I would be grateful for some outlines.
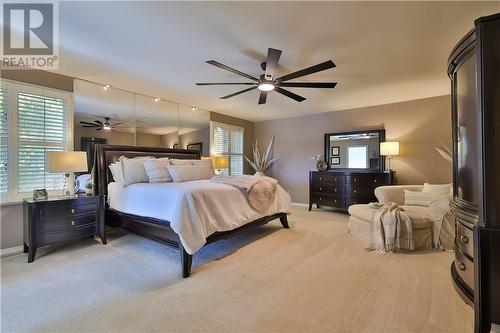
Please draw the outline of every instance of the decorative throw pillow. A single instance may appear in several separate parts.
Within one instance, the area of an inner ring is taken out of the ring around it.
[[[116,162],[108,166],[110,170],[114,181],[118,183],[123,184],[123,176],[122,172],[121,163],[120,162]]]
[[[151,158],[144,161],[144,166],[150,183],[157,183],[172,182],[173,180],[167,168],[170,165],[169,158],[159,158],[157,159]]]
[[[406,206],[422,206],[426,207],[430,205],[434,201],[442,198],[448,196],[444,193],[422,192],[404,190],[405,199],[403,204]]]
[[[213,169],[212,159],[202,159],[201,160],[195,159],[171,159],[170,162],[171,165],[204,165],[209,167]]]
[[[177,183],[181,182],[213,178],[215,175],[213,168],[211,168],[205,165],[168,165],[167,168],[173,180],[173,182]]]
[[[144,164],[145,159],[153,157],[141,157],[129,158],[121,156],[119,160],[121,164],[122,173],[123,179],[123,185],[127,186],[134,183],[145,183],[149,182],[148,176],[145,169]]]

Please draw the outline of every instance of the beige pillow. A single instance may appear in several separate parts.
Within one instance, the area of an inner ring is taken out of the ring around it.
[[[436,184],[424,183],[423,189],[422,192],[433,193],[439,193],[446,194],[450,192],[451,189],[452,191],[452,184]]]
[[[205,165],[168,165],[167,168],[173,180],[173,182],[177,183],[181,182],[197,180],[206,179],[210,179],[215,176],[214,169]]]
[[[144,166],[150,183],[157,183],[172,182],[173,180],[169,172],[168,171],[167,166],[170,165],[169,158],[168,157],[164,158],[160,158],[156,159],[154,158],[146,159],[144,162]]]
[[[123,177],[123,185],[127,186],[134,183],[148,183],[149,179],[145,169],[144,164],[145,159],[153,157],[141,157],[129,158],[121,156],[119,160],[121,164],[122,173]]]
[[[204,165],[212,168],[213,170],[212,160],[210,159],[204,159],[200,160],[196,159],[171,159],[170,162],[171,165]]]
[[[119,162],[115,162],[108,166],[110,170],[114,181],[118,183],[123,184],[123,176],[122,172],[121,163]]]
[[[414,191],[404,190],[405,199],[403,204],[406,206],[422,206],[427,207],[434,201],[440,199],[446,198],[448,196],[444,193],[422,192],[418,192]]]

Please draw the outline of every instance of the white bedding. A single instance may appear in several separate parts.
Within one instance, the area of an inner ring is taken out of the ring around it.
[[[179,183],[138,183],[129,185],[125,187],[120,184],[113,182],[108,185],[108,203],[111,208],[125,213],[169,221],[172,229],[178,234],[185,249],[189,254],[193,254],[205,244],[208,236],[217,231],[226,231],[231,230],[264,216],[280,213],[290,213],[291,197],[278,184],[274,201],[266,212],[259,213],[250,207],[244,194],[238,189],[229,185],[214,183],[209,180],[198,180]]]

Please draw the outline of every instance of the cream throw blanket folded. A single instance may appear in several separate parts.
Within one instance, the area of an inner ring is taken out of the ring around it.
[[[413,235],[412,222],[410,218],[403,209],[395,203],[390,202],[385,204],[375,203],[370,203],[369,206],[377,210],[374,214],[371,226],[371,240],[369,249],[387,253],[406,250],[414,250]]]
[[[270,177],[265,176],[259,177],[242,175],[244,176],[217,176],[211,179],[212,182],[224,184],[232,186],[242,190],[246,195],[247,200],[252,208],[259,212],[267,211],[270,206],[274,201],[274,198],[278,181]]]

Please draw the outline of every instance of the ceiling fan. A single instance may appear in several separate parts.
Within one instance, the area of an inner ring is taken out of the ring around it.
[[[111,124],[110,122],[110,118],[108,117],[103,117],[104,121],[105,122],[103,122],[99,120],[95,120],[94,123],[87,122],[83,121],[80,121],[80,124],[82,124],[82,127],[89,128],[94,128],[97,130],[110,130],[114,131],[114,127],[115,129],[117,125],[119,125],[123,123],[121,122]]]
[[[298,102],[302,102],[305,98],[290,91],[282,88],[284,87],[307,88],[334,88],[337,82],[285,82],[293,79],[305,76],[335,67],[335,64],[330,60],[324,62],[280,77],[276,77],[276,70],[282,51],[268,47],[268,52],[266,61],[261,64],[261,69],[266,72],[258,78],[235,69],[220,63],[214,60],[207,61],[207,63],[220,68],[252,80],[254,82],[237,82],[215,83],[194,83],[199,86],[220,85],[246,85],[250,87],[228,95],[221,97],[221,99],[226,99],[256,89],[260,89],[260,95],[258,104],[266,104],[267,93],[273,90],[288,97],[293,99]]]

